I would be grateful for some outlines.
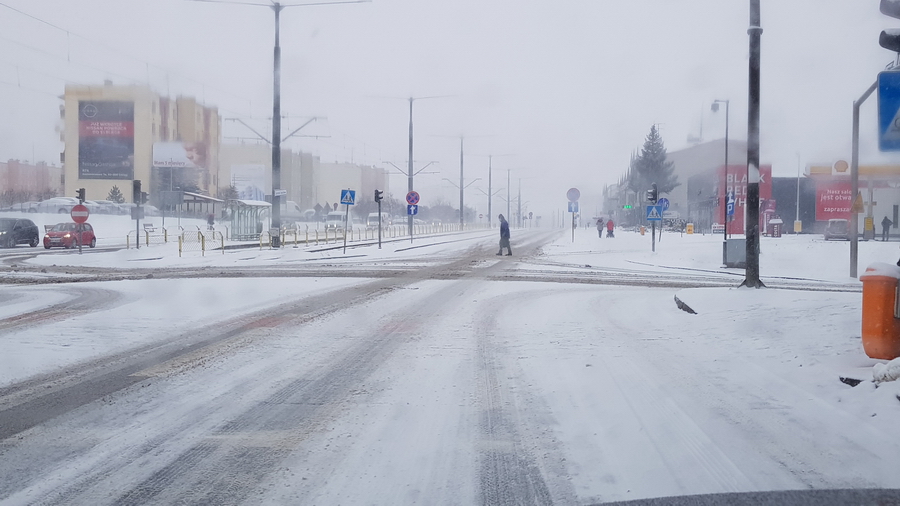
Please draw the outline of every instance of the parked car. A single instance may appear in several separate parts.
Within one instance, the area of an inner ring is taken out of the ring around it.
[[[91,213],[108,214],[119,214],[119,205],[113,202],[106,200],[94,200],[96,201],[86,200],[84,204],[88,207]]]
[[[6,206],[0,210],[4,211],[21,212],[35,212],[37,211],[33,208],[39,203],[35,201],[30,201],[26,202],[18,203]]]
[[[0,244],[4,247],[14,247],[18,244],[28,244],[32,247],[36,247],[39,241],[39,231],[37,226],[30,220],[26,219],[0,218]]]
[[[829,240],[833,239],[846,240],[850,240],[849,225],[849,221],[845,219],[830,219],[827,224],[824,233],[824,239]]]
[[[75,205],[79,204],[79,199],[72,197],[53,197],[37,204],[34,208],[36,212],[48,213],[69,214]]]
[[[325,223],[326,229],[344,229],[346,221],[346,213],[343,211],[332,211],[326,216]]]
[[[45,250],[54,247],[74,248],[80,244],[87,245],[93,249],[96,245],[96,238],[92,227],[88,222],[81,225],[82,229],[80,234],[78,230],[79,225],[74,223],[59,223],[48,230],[44,236],[43,243]]]

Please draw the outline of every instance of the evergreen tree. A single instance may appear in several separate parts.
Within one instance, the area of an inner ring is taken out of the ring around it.
[[[233,184],[225,188],[220,188],[218,192],[218,197],[223,200],[228,201],[233,200],[237,200],[239,197],[239,193],[237,189]]]
[[[114,185],[109,192],[106,200],[119,204],[125,203],[125,198],[120,190],[117,185]]]
[[[652,183],[656,183],[659,194],[667,194],[680,185],[674,172],[674,163],[667,160],[666,148],[657,128],[652,125],[638,156],[633,156],[629,169],[629,188],[641,195],[650,187]]]

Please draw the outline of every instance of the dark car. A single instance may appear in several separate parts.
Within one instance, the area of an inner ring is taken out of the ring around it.
[[[28,244],[35,248],[39,242],[39,234],[38,227],[30,220],[26,219],[0,218],[0,246],[5,247],[13,247],[19,244]]]
[[[827,240],[835,239],[840,240],[850,240],[849,225],[849,221],[845,219],[830,219],[827,224],[824,233],[824,239]]]
[[[80,225],[81,229],[79,233],[79,225],[74,223],[59,223],[47,231],[44,237],[43,242],[45,249],[56,247],[72,248],[76,247],[80,244],[87,245],[92,248],[96,246],[96,238],[92,226],[86,223]]]

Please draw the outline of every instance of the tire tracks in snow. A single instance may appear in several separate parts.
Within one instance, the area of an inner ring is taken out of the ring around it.
[[[482,433],[481,456],[479,475],[480,503],[484,505],[550,505],[556,503],[576,503],[574,490],[569,482],[559,442],[546,429],[537,435],[528,420],[524,419],[520,403],[525,405],[528,413],[540,412],[542,427],[552,425],[552,415],[546,405],[529,391],[516,364],[504,359],[510,353],[497,339],[504,334],[496,321],[503,306],[517,305],[519,301],[534,298],[534,290],[492,298],[485,302],[476,326],[477,342],[477,380],[481,417],[479,425]],[[531,336],[513,336],[517,339],[526,339]]]
[[[56,292],[65,292],[70,296],[67,300],[38,309],[13,316],[0,319],[0,331],[16,331],[30,328],[36,325],[44,325],[61,322],[76,316],[83,316],[95,312],[106,310],[125,303],[127,299],[119,292],[100,288],[74,285],[55,289]]]

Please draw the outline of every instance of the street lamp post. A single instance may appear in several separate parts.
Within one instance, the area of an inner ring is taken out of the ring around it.
[[[745,279],[741,286],[760,288],[765,286],[760,279],[759,266],[759,212],[760,172],[759,163],[760,141],[760,82],[761,36],[763,30],[761,26],[760,0],[750,0],[750,26],[748,30],[750,51],[749,64],[749,79],[747,155],[748,159],[747,170],[748,180],[746,206],[747,223],[745,223],[746,245],[746,260]]]
[[[274,77],[273,92],[272,163],[272,228],[280,231],[281,225],[279,192],[281,185],[281,155],[280,151],[281,137],[281,122],[280,71],[281,63],[280,32],[280,12],[287,7],[296,7],[322,5],[357,3],[366,3],[372,0],[342,0],[327,2],[316,2],[284,5],[279,2],[272,2],[271,5],[223,0],[218,2],[210,0],[194,0],[215,3],[232,3],[273,8],[275,16],[275,29],[273,77]],[[272,246],[277,248],[281,246],[280,233],[276,233],[271,242]]]
[[[724,103],[726,111],[725,126],[725,150],[723,198],[723,225],[723,241],[727,241],[727,228],[728,216],[727,212],[728,184],[727,180],[728,176],[728,161],[729,139],[729,100],[714,100],[711,107],[713,112],[718,111],[720,103]]]

